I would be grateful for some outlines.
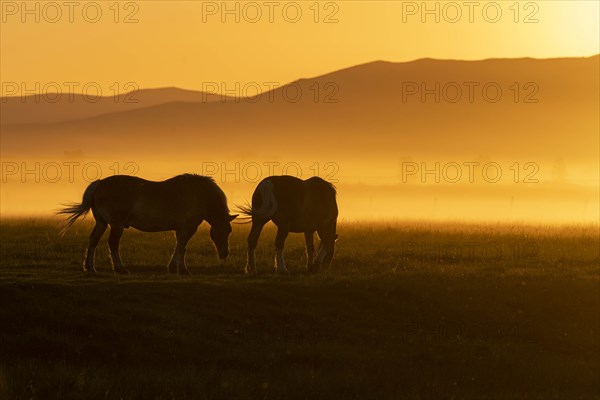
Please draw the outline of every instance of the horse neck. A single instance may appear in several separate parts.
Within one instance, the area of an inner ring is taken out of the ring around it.
[[[215,223],[224,222],[229,214],[227,207],[223,203],[221,195],[215,188],[209,188],[205,193],[204,198],[206,214],[204,218],[208,223],[212,225]]]

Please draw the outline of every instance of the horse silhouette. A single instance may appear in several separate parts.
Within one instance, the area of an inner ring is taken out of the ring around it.
[[[232,230],[230,223],[238,215],[230,215],[225,194],[212,178],[193,174],[184,174],[159,182],[150,181],[133,176],[117,175],[92,182],[84,192],[82,203],[69,205],[56,213],[69,215],[62,234],[80,217],[86,215],[91,209],[96,222],[95,226],[89,237],[89,242],[83,267],[85,271],[94,271],[94,257],[96,246],[105,231],[110,224],[110,234],[108,240],[113,267],[116,272],[127,273],[119,254],[119,243],[125,228],[133,227],[141,231],[152,232],[174,230],[176,234],[176,247],[168,266],[169,272],[189,274],[185,261],[186,245],[202,222],[206,221],[211,225],[210,236],[215,245],[220,259],[225,260],[229,252],[228,238]]]
[[[306,240],[307,262],[306,267],[308,271],[315,272],[322,268],[329,268],[333,257],[335,244],[337,239],[336,228],[338,213],[338,209],[336,201],[336,190],[334,185],[318,177],[314,177],[304,180],[291,176],[273,176],[263,179],[254,191],[250,205],[239,207],[242,213],[251,218],[252,226],[248,237],[247,262],[245,269],[246,274],[256,272],[255,257],[255,249],[262,229],[265,224],[272,220],[278,228],[275,243],[276,252],[275,261],[275,271],[284,273],[288,273],[283,254],[284,242],[290,232],[303,232]],[[315,249],[313,241],[315,232],[319,234],[320,242],[319,250],[315,261],[314,255]]]

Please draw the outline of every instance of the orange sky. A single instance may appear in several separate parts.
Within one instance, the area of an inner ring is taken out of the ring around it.
[[[80,92],[83,86],[93,84],[107,96],[137,88],[176,87],[199,90],[215,84],[233,90],[236,84],[258,86],[264,90],[302,78],[309,78],[374,60],[407,61],[422,58],[452,59],[585,57],[600,53],[600,1],[488,1],[426,2],[424,11],[422,1],[355,1],[237,2],[165,1],[29,2],[0,0],[0,95],[7,95],[5,87],[21,86],[21,91],[9,95],[20,96],[37,92]],[[558,199],[544,194],[542,208],[539,198],[525,192],[479,195],[471,194],[471,203],[460,197],[431,193],[408,199],[402,194],[403,209],[397,210],[398,197],[361,197],[360,188],[339,199],[345,218],[379,218],[383,217],[500,219],[509,220],[598,222],[598,198],[596,186],[583,188],[570,198]],[[47,214],[61,202],[78,198],[88,183],[80,180],[69,184],[33,183],[16,178],[3,184],[0,193],[0,214],[21,213]],[[161,169],[151,153],[140,169],[140,175],[153,180],[191,169],[199,160],[181,159],[185,165]],[[356,165],[340,165],[340,180],[361,182],[381,173],[377,167],[366,168],[360,163]],[[592,181],[597,185],[597,163],[578,173],[576,163],[569,161],[570,177],[577,183]],[[225,188],[235,203],[248,198],[251,187],[233,185]],[[112,150],[106,149],[107,165],[114,165]],[[385,160],[395,167],[398,159]],[[546,175],[551,168],[545,164],[542,169]]]
[[[116,88],[123,92],[125,82],[134,82],[139,88],[173,86],[200,90],[206,82],[224,82],[230,87],[236,82],[283,83],[374,60],[405,61],[423,57],[465,59],[500,57],[533,57],[588,56],[599,52],[599,1],[477,2],[471,7],[462,2],[427,2],[426,8],[439,10],[439,22],[435,22],[436,14],[423,14],[422,2],[391,1],[287,2],[235,2],[163,1],[120,2],[104,1],[94,3],[78,2],[71,9],[62,2],[30,2],[26,3],[2,0],[1,48],[0,67],[3,82],[26,82],[26,88],[35,90],[37,81],[42,89],[48,82],[98,83],[107,96]],[[224,7],[234,11],[228,15]]]

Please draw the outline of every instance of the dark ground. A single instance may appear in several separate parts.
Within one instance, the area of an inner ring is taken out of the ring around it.
[[[123,237],[122,254],[132,274],[122,277],[111,273],[105,243],[98,250],[96,275],[87,275],[80,268],[89,225],[80,224],[78,229],[60,240],[56,220],[2,220],[0,286],[0,399],[446,399],[600,399],[600,280],[597,228],[558,228],[415,224],[342,224],[334,266],[329,273],[308,276],[303,272],[302,235],[290,237],[287,255],[291,276],[282,277],[272,274],[272,229],[261,237],[259,276],[248,277],[241,274],[246,226],[236,228],[231,241],[232,257],[224,266],[218,263],[204,227],[189,244],[188,264],[192,277],[168,276],[165,267],[175,243],[170,233],[148,234],[128,230]]]

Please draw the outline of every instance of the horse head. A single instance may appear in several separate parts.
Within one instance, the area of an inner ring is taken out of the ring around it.
[[[224,261],[227,257],[229,253],[229,241],[228,243],[229,236],[232,230],[231,223],[238,215],[228,215],[222,220],[218,222],[212,223],[210,231],[210,236],[216,247],[218,254],[219,258]]]

